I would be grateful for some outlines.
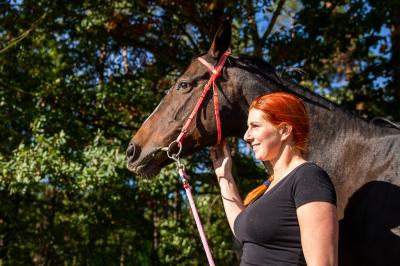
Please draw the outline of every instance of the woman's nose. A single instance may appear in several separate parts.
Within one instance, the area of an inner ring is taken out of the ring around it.
[[[244,140],[247,142],[249,142],[250,137],[250,133],[249,129],[247,129],[244,135]]]

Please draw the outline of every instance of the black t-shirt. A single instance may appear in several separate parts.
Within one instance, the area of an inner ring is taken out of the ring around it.
[[[234,223],[234,229],[236,237],[243,243],[243,253],[241,261],[241,266],[254,265],[266,265],[270,266],[279,265],[306,265],[302,249],[300,235],[300,229],[297,217],[296,209],[302,205],[310,202],[317,201],[329,202],[336,205],[336,195],[334,187],[329,177],[325,171],[315,164],[307,162],[298,166],[283,179],[255,201],[244,209],[237,217]]]

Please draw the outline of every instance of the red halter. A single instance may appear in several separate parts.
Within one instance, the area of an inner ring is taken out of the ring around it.
[[[215,266],[212,256],[211,251],[208,245],[204,230],[199,217],[198,212],[196,207],[192,196],[190,187],[187,180],[187,176],[184,167],[180,162],[179,157],[182,147],[182,141],[192,120],[199,109],[206,95],[210,88],[211,84],[213,85],[213,90],[214,108],[218,135],[217,144],[221,144],[221,127],[218,103],[218,99],[217,88],[215,81],[219,75],[224,65],[226,60],[230,53],[229,49],[223,54],[215,68],[212,66],[202,58],[198,58],[200,62],[206,66],[212,73],[211,77],[206,84],[202,93],[194,109],[185,123],[181,132],[175,141],[172,142],[167,149],[167,156],[172,159],[176,161],[178,167],[178,171],[189,201],[191,208],[203,245],[210,266]],[[179,149],[176,154],[170,154],[170,149],[175,142],[177,143]]]
[[[195,115],[198,111],[202,103],[212,84],[213,88],[214,109],[216,121],[217,131],[218,136],[217,140],[217,144],[220,144],[222,136],[220,119],[218,101],[218,96],[217,87],[215,81],[219,75],[224,65],[226,60],[230,53],[230,49],[224,53],[215,67],[215,68],[201,57],[198,58],[199,61],[209,69],[212,73],[211,77],[206,84],[202,93],[194,109],[187,120],[182,129],[180,134],[177,138],[176,142],[181,144],[184,137],[191,122]]]

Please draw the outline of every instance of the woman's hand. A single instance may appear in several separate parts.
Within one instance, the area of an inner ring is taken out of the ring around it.
[[[225,140],[223,140],[221,144],[217,145],[210,150],[210,154],[214,169],[217,177],[220,178],[227,177],[231,177],[232,175],[231,171],[232,167],[232,159],[230,150],[229,146]]]
[[[229,224],[231,228],[232,232],[234,232],[234,222],[236,218],[241,212],[244,208],[244,206],[239,193],[234,179],[231,172],[232,166],[232,160],[229,146],[224,139],[221,144],[216,146],[215,148],[211,148],[210,153],[214,169],[218,179],[218,183],[220,187],[221,194],[224,207]]]

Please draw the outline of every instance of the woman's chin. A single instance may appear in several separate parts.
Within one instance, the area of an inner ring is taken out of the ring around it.
[[[256,153],[255,152],[254,156],[256,160],[258,160],[262,161],[263,160],[263,156],[260,155]]]
[[[264,156],[261,154],[259,154],[255,153],[254,156],[256,160],[261,161],[266,161],[267,160],[266,156]]]

